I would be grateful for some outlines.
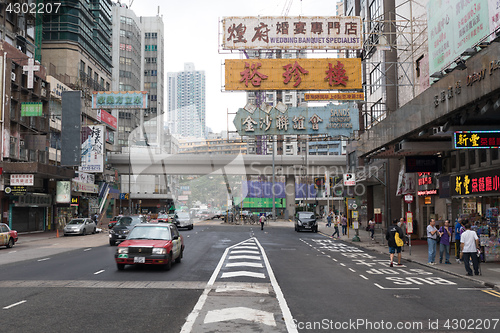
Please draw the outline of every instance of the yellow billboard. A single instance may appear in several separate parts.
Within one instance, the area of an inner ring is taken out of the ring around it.
[[[342,90],[347,89],[351,90],[362,89],[361,68],[361,59],[357,58],[326,58],[318,59],[289,58],[285,59],[245,59],[241,60],[229,59],[225,60],[225,90],[242,90],[246,91],[257,90]]]

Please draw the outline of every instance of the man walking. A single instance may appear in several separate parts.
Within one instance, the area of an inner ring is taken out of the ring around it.
[[[427,231],[428,253],[428,264],[431,265],[435,265],[436,248],[437,244],[437,237],[438,235],[442,235],[437,229],[435,226],[435,220],[431,219],[429,224],[427,227]]]
[[[259,217],[259,221],[261,225],[261,229],[262,231],[264,226],[265,220],[265,214],[261,214],[260,219]]]
[[[392,224],[387,231],[386,235],[386,239],[388,242],[390,257],[390,267],[393,267],[394,255],[397,251],[398,257],[398,266],[401,266],[401,244],[398,245],[396,241],[396,233],[397,233],[401,241],[402,241],[404,235],[402,230],[398,225],[398,220],[394,219]]]
[[[335,218],[334,225],[334,234],[333,232],[332,236],[334,239],[336,234],[338,239],[339,237],[340,239],[339,228],[339,218],[337,218],[339,217]]]
[[[332,213],[330,213],[327,217],[327,227],[331,227],[332,217]]]
[[[465,226],[465,230],[461,236],[461,253],[463,257],[465,267],[468,276],[473,276],[472,271],[470,267],[470,259],[472,259],[473,267],[475,275],[479,275],[479,259],[477,255],[477,251],[479,248],[479,240],[477,235],[475,231],[470,230],[470,224],[466,222]]]

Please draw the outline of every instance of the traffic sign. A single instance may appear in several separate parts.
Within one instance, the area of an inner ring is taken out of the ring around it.
[[[408,203],[412,203],[413,201],[413,195],[411,194],[406,194],[404,197],[405,202]]]

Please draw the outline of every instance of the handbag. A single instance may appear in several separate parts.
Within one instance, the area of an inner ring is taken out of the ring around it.
[[[437,231],[435,235],[436,235],[436,242],[439,243],[441,238],[440,234],[439,236],[439,231]]]
[[[396,232],[395,235],[395,242],[397,247],[402,247],[404,244],[403,240],[400,237],[398,232]]]

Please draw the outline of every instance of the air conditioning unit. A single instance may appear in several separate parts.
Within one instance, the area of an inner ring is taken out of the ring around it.
[[[12,72],[11,73],[11,80],[14,81],[16,80],[16,74]]]

